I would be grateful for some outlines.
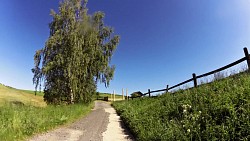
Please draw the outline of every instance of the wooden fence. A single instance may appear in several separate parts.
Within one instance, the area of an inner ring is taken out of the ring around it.
[[[161,92],[168,92],[170,90],[185,84],[193,81],[194,85],[194,87],[197,87],[198,86],[197,81],[198,78],[200,78],[208,76],[219,72],[234,66],[238,64],[244,62],[242,61],[247,61],[248,69],[249,72],[250,70],[250,56],[248,52],[248,50],[245,46],[244,51],[245,57],[242,58],[232,63],[220,68],[209,72],[201,75],[198,75],[198,76],[194,73],[192,74],[192,78],[180,83],[175,85],[171,87],[170,88],[168,84],[165,89],[156,90],[152,91],[149,89],[148,88],[148,92],[143,94],[142,96],[149,95],[149,97],[150,97],[152,93]],[[139,96],[137,97],[142,97],[140,96]],[[136,98],[135,96],[134,98]]]

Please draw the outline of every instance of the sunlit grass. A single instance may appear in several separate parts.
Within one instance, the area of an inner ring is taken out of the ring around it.
[[[19,90],[12,88],[7,87],[2,85],[0,85],[0,106],[4,104],[2,103],[14,102],[18,101],[26,105],[30,105],[38,107],[42,107],[46,106],[46,104],[43,99],[43,97],[38,95],[36,96],[32,94],[28,93],[25,91]]]
[[[37,133],[51,129],[56,126],[71,122],[80,117],[87,114],[91,109],[94,105],[86,105],[82,104],[53,106],[50,105],[45,107],[23,106],[19,105],[7,104],[5,105],[0,107],[0,139],[1,141],[5,141],[22,140],[34,134],[35,133]]]
[[[222,140],[249,140],[250,138],[250,75],[246,73],[241,73],[240,75],[236,75],[228,78],[219,80],[209,84],[205,84],[196,88],[178,91],[173,94],[167,94],[154,98],[140,98],[128,101],[117,102],[113,103],[114,106],[121,117],[132,132],[136,136],[137,140],[147,141],[150,140]]]
[[[33,91],[25,90],[20,90],[0,85],[0,141],[4,141],[23,140],[33,135],[33,134],[42,132],[53,128],[59,125],[69,123],[90,112],[92,107],[93,107],[93,103],[89,105],[80,104],[68,105],[62,105],[58,106],[48,105],[43,101],[43,94],[41,93],[35,96]]]

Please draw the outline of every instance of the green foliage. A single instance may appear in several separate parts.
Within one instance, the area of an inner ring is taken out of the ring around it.
[[[139,90],[138,92],[134,92],[131,94],[131,98],[135,98],[143,96],[142,95],[142,94]]]
[[[40,108],[36,107],[20,105],[7,104],[5,105],[0,107],[0,140],[3,141],[24,140],[26,138],[33,135],[33,134],[41,132],[46,131],[60,125],[71,122],[76,119],[90,112],[93,105],[75,104],[62,106],[64,105],[57,106],[53,106],[51,105],[44,108]]]
[[[250,75],[245,73],[237,75],[208,84],[203,85],[192,89],[178,91],[173,94],[167,94],[154,98],[138,98],[130,101],[114,102],[113,105],[125,123],[131,130],[138,140],[144,141],[153,140],[210,140],[250,140],[250,87]]]
[[[52,10],[51,13],[53,20],[50,24],[50,36],[45,45],[45,47],[37,51],[34,57],[35,67],[31,70],[34,74],[33,83],[36,84],[35,90],[39,85],[41,89],[41,83],[44,79],[44,98],[47,103],[58,103],[65,102],[70,103],[83,101],[87,103],[91,102],[96,90],[96,86],[97,82],[101,82],[108,86],[110,81],[113,77],[115,66],[109,66],[112,56],[119,42],[119,36],[113,34],[113,28],[104,25],[104,13],[100,12],[97,12],[92,15],[87,14],[86,1],[82,2],[82,0],[64,0],[60,5],[58,14]]]

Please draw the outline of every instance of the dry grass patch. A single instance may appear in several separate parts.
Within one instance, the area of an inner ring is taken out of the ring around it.
[[[21,90],[16,90],[18,89],[11,88],[1,85],[0,86],[0,106],[1,106],[5,103],[13,103],[20,102],[26,105],[30,105],[38,107],[45,107],[46,105],[47,104],[43,101],[43,97],[41,96],[36,96]]]

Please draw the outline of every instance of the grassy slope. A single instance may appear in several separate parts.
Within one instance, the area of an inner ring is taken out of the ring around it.
[[[138,140],[181,140],[249,140],[250,138],[250,75],[245,73],[238,75],[211,83],[200,86],[196,89],[182,90],[172,94],[167,94],[154,98],[142,98],[128,101],[117,102],[113,103],[114,107],[121,116],[125,123],[127,125]]]
[[[33,95],[35,94],[31,94],[31,91],[28,92],[24,90],[20,90],[12,88],[6,87],[0,84],[0,105],[3,105],[4,103],[17,102],[15,101],[21,102],[26,105],[30,105],[39,107],[43,107],[47,105],[46,104],[43,100],[43,97],[38,95],[38,96]]]
[[[35,92],[31,90],[23,90],[19,89],[21,90],[17,89],[18,90],[26,93],[35,95]],[[40,96],[44,96],[44,93],[42,92],[37,91],[36,95]]]
[[[23,90],[19,90],[12,88],[6,87],[0,84],[0,140],[2,141],[23,140],[30,136],[36,133],[40,133],[41,132],[46,131],[60,125],[72,122],[82,116],[90,112],[93,104],[89,105],[79,104],[70,105],[66,106],[52,106],[50,105],[46,106],[46,104],[43,100],[42,93],[40,93],[36,97],[32,91]]]

